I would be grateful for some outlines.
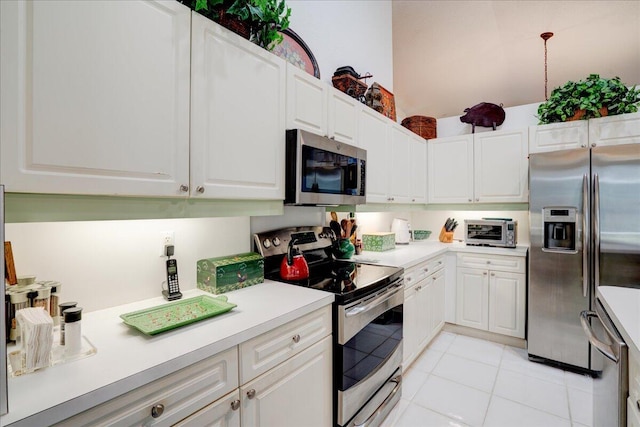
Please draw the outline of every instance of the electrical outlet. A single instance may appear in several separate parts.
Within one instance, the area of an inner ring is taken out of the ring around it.
[[[175,246],[175,236],[173,231],[164,231],[162,232],[161,233],[161,249],[160,256],[166,256],[166,252],[165,251],[167,246],[171,246],[171,245]]]

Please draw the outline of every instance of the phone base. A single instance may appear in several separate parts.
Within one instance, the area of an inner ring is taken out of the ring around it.
[[[166,290],[162,290],[162,293],[165,299],[166,299],[169,301],[171,301],[179,299],[183,296],[181,292],[178,292],[170,293]]]

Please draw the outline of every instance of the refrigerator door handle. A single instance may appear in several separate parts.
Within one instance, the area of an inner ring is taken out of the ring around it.
[[[587,226],[588,222],[589,208],[589,199],[588,201],[589,193],[588,188],[589,182],[587,174],[583,174],[582,202],[582,266],[583,296],[587,298],[589,277],[588,265],[589,261],[589,231]]]
[[[594,251],[594,293],[600,283],[600,212],[600,205],[599,182],[599,178],[596,172],[593,177],[593,215]]]
[[[589,318],[594,317],[600,320],[596,312],[592,311],[585,311],[580,312],[580,319],[582,327],[584,331],[588,338],[589,342],[605,356],[613,362],[618,363],[619,359],[615,354],[612,346],[608,345],[597,339],[589,323]]]

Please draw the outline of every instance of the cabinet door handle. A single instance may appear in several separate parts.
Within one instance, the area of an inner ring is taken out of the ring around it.
[[[640,399],[638,400],[637,400],[636,404],[638,408],[639,411],[640,409]]]
[[[163,413],[165,408],[163,404],[155,404],[151,409],[151,416],[154,418],[159,418]]]
[[[488,272],[483,272],[483,276],[484,274],[486,277],[487,273]]]
[[[429,270],[429,268],[424,268],[423,272],[424,271],[426,274]]]
[[[248,398],[249,399],[253,399],[255,397],[256,393],[255,389],[249,389],[246,394]]]
[[[203,186],[199,186],[197,187],[196,188],[196,192],[197,192],[201,194],[203,194],[205,192],[205,188]]]
[[[494,277],[495,277],[495,273],[491,273],[491,276]]]
[[[299,334],[297,334],[293,336],[292,339],[294,343],[299,343],[301,338]]]
[[[241,401],[236,399],[231,402],[231,409],[234,411],[238,410],[240,406]]]
[[[486,264],[491,264],[491,261],[486,261]]]
[[[189,186],[182,184],[184,185],[180,185],[179,190],[184,193],[184,192],[188,192],[189,190]]]
[[[472,202],[472,199],[468,199],[468,202]]]

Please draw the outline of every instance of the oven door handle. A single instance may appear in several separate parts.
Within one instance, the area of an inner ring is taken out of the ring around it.
[[[354,425],[353,427],[365,427],[369,426],[371,421],[376,419],[376,418],[385,408],[398,392],[401,388],[402,384],[402,377],[403,376],[399,375],[390,379],[389,382],[397,384],[396,385],[387,397],[369,417],[361,424]]]
[[[592,311],[585,311],[580,312],[580,319],[582,327],[584,331],[587,336],[590,343],[601,353],[613,362],[618,363],[619,359],[615,354],[612,346],[608,345],[602,341],[598,340],[589,324],[589,318],[596,317],[600,322],[600,319],[596,312]]]
[[[355,306],[345,311],[345,317],[351,317],[376,307],[392,297],[398,292],[402,291],[402,283],[398,283],[394,288],[391,288],[385,291],[378,296],[365,303],[367,304],[362,303]]]

